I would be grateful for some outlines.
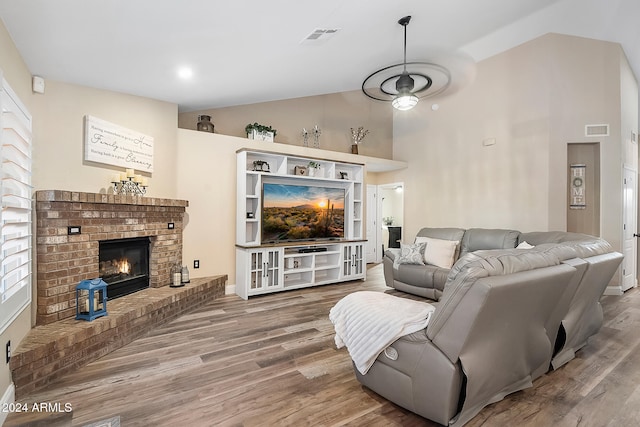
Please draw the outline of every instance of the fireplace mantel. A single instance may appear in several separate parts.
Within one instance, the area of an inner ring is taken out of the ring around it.
[[[186,200],[144,197],[127,195],[120,195],[93,193],[65,191],[63,190],[42,190],[36,192],[36,202],[68,202],[109,204],[130,205],[169,207],[181,207],[186,208],[190,203]]]
[[[46,324],[67,318],[75,315],[75,287],[82,280],[96,278],[99,273],[99,242],[105,240],[150,237],[150,286],[155,288],[170,285],[170,271],[172,266],[182,262],[182,240],[183,220],[188,201],[172,199],[114,195],[56,190],[36,191],[36,206],[37,324]],[[69,234],[69,227],[79,228],[80,234]],[[173,228],[168,227],[172,222]]]

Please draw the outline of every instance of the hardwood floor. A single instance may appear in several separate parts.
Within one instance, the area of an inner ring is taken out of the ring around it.
[[[348,352],[334,348],[332,325],[328,319],[328,311],[345,294],[360,290],[385,290],[381,266],[369,268],[367,280],[263,296],[244,301],[233,295],[215,300],[71,374],[40,393],[27,396],[25,402],[52,402],[69,403],[73,406],[72,426],[80,426],[119,415],[122,426],[304,426],[431,426],[436,425],[394,405],[361,386],[355,378]],[[476,426],[630,426],[639,424],[640,414],[640,291],[633,289],[621,297],[604,297],[605,325],[573,361],[537,380],[531,389],[516,393],[486,408],[467,425]]]

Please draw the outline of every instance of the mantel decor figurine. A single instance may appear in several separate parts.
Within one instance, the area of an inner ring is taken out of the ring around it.
[[[313,130],[312,131],[314,139],[313,149],[314,148],[320,148],[319,138],[322,132],[318,126],[319,125],[315,125]]]
[[[354,154],[358,154],[358,144],[362,143],[362,142],[365,137],[369,132],[369,130],[366,130],[361,126],[356,129],[352,128],[351,127],[352,144],[351,149],[351,153]]]
[[[126,169],[125,173],[118,174],[113,176],[111,181],[114,195],[126,195],[145,196],[148,185],[148,181],[147,178],[140,175],[136,175],[134,169]]]

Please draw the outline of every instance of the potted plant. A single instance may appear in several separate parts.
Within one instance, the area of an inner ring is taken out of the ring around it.
[[[276,135],[277,131],[270,126],[263,125],[256,123],[246,125],[245,130],[247,134],[247,138],[251,139],[264,141],[269,142],[273,142]]]
[[[316,174],[320,175],[319,171],[320,173],[321,164],[318,162],[314,161],[310,161],[308,164],[308,175],[311,176],[316,176]]]

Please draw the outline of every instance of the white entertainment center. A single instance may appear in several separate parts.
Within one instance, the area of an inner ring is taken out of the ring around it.
[[[255,295],[366,278],[365,241],[363,237],[363,194],[364,164],[343,162],[263,151],[242,149],[237,151],[236,264],[236,293],[244,299]],[[285,186],[302,186],[344,190],[344,212],[343,237],[312,240],[275,241],[262,242],[263,189],[265,184],[281,184]]]

